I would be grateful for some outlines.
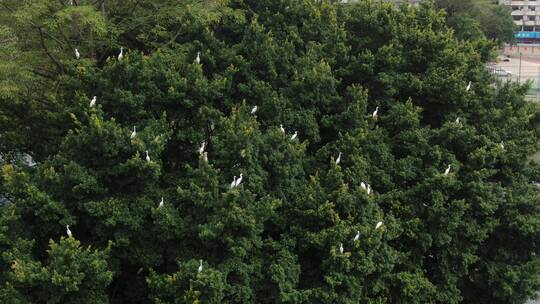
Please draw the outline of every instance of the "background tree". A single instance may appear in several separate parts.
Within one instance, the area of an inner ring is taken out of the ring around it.
[[[486,37],[498,41],[499,43],[503,42],[512,43],[514,40],[514,34],[517,29],[513,21],[510,8],[506,6],[498,5],[498,1],[486,0],[471,0],[467,1],[453,0],[435,0],[436,6],[446,11],[448,24],[455,30],[456,37],[464,39],[474,40]]]
[[[0,210],[0,301],[7,303],[148,303],[521,303],[540,288],[538,191],[539,167],[526,158],[538,149],[540,108],[523,100],[527,87],[495,81],[484,67],[491,49],[485,38],[472,41],[455,38],[446,23],[445,14],[428,3],[417,8],[365,1],[352,5],[331,4],[327,1],[104,1],[100,2],[2,1],[2,16],[4,69],[12,71],[0,81],[0,137],[2,169],[1,192],[8,202]],[[26,153],[36,161],[32,166],[10,155]],[[74,237],[66,238],[65,225],[70,226]],[[88,107],[93,96],[97,96],[96,106]],[[242,175],[242,183],[230,185]]]

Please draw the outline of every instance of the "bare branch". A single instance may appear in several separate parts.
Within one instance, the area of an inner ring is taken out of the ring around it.
[[[38,30],[40,38],[40,43],[46,54],[53,62],[61,72],[62,71],[64,70],[62,65],[61,64],[50,52],[47,47],[45,43],[44,36],[42,29],[39,27],[38,26]]]

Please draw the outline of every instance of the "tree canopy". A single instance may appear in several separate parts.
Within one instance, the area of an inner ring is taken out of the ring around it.
[[[454,30],[458,38],[474,40],[486,37],[497,41],[510,43],[514,41],[514,33],[517,28],[512,18],[509,6],[499,5],[497,1],[489,0],[435,0],[437,7],[446,10],[448,23]]]
[[[446,23],[445,13],[428,2],[417,8],[365,0],[349,5],[311,0],[110,0],[104,1],[0,0],[0,194],[5,201],[0,209],[0,303],[522,303],[540,288],[540,215],[538,211],[540,168],[527,157],[538,150],[540,108],[524,100],[527,86],[498,82],[484,67],[491,54],[477,42],[456,38]]]

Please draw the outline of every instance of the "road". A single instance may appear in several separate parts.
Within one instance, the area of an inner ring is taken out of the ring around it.
[[[539,89],[540,69],[540,59],[531,58],[527,58],[523,57],[521,60],[521,68],[520,65],[520,58],[510,58],[510,61],[505,62],[501,61],[496,64],[496,66],[505,70],[512,72],[511,80],[523,83],[529,80],[533,82],[532,89]],[[502,78],[508,78],[507,76]]]

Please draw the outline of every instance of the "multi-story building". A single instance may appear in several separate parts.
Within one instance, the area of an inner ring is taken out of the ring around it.
[[[517,43],[532,43],[536,44],[540,43],[540,0],[523,0],[519,1],[511,0],[499,0],[499,4],[510,6],[512,11],[512,16],[516,25],[518,26],[518,31],[516,34]]]

